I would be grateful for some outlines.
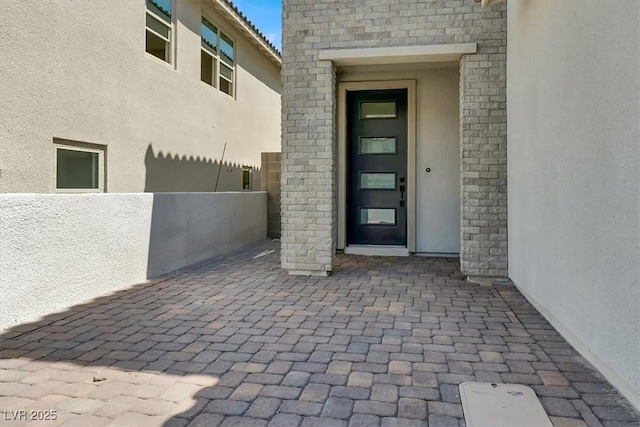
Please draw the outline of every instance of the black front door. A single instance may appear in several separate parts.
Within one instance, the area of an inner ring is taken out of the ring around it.
[[[348,154],[347,169],[347,244],[382,245],[396,245],[407,246],[407,232],[406,185],[407,179],[407,89],[377,90],[348,92],[347,101],[347,148]]]

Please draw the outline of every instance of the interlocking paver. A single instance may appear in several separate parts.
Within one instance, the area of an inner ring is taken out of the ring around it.
[[[294,414],[286,414],[280,413],[275,415],[273,419],[269,423],[268,427],[299,427],[302,421],[302,417]]]
[[[280,406],[282,401],[278,399],[262,397],[258,397],[252,404],[247,411],[246,415],[250,417],[257,418],[269,419],[273,417],[277,412]]]
[[[288,413],[295,414],[303,416],[315,416],[320,415],[323,405],[320,403],[309,402],[296,400],[286,400],[281,404],[280,411],[284,413]]]
[[[264,387],[264,386],[260,384],[250,383],[245,382],[238,386],[228,399],[230,400],[234,400],[250,402],[254,400],[260,393]]]
[[[354,412],[359,413],[380,416],[392,416],[396,415],[397,409],[396,404],[391,403],[387,402],[373,401],[366,401],[356,401],[354,407]]]
[[[225,418],[220,427],[267,427],[267,421],[265,420],[247,417],[229,417]]]
[[[640,418],[627,402],[580,356],[513,287],[483,287],[464,281],[453,258],[373,258],[337,255],[335,273],[327,278],[290,277],[278,267],[278,251],[254,260],[255,254],[277,246],[270,242],[246,252],[183,269],[156,280],[44,318],[38,322],[18,326],[0,334],[0,409],[59,410],[59,423],[164,426],[206,425],[307,426],[464,426],[458,386],[463,381],[511,382],[531,385],[557,427],[598,427],[640,425]]]
[[[355,414],[350,419],[349,427],[376,427],[380,426],[381,421],[379,417],[371,415]]]
[[[220,425],[225,418],[221,415],[209,413],[202,413],[193,419],[188,425],[191,427],[216,427]]]
[[[329,394],[330,390],[330,386],[323,384],[308,384],[304,389],[300,397],[300,400],[316,402],[324,402],[327,398]]]
[[[234,416],[241,415],[249,408],[249,403],[245,402],[236,401],[228,400],[212,400],[204,409],[205,412],[211,412],[220,414]]]
[[[381,427],[427,427],[428,425],[426,421],[414,419],[410,419],[397,417],[387,417],[382,419]]]
[[[323,417],[305,417],[302,422],[301,427],[347,427],[347,423],[344,421],[339,419]]]
[[[339,386],[335,386],[331,388],[330,396],[335,397],[340,397],[349,399],[362,400],[369,399],[371,391],[369,388],[361,387]]]

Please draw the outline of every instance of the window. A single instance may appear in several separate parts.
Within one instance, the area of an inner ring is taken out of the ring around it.
[[[172,0],[146,0],[146,51],[152,55],[168,63],[171,63],[172,14]]]
[[[396,173],[384,173],[364,172],[360,172],[360,189],[387,189],[396,190]]]
[[[360,208],[360,225],[396,225],[396,212],[394,208]]]
[[[242,177],[243,180],[242,185],[242,189],[245,190],[251,191],[252,189],[252,167],[248,166],[243,166],[242,169],[243,174]]]
[[[373,101],[371,102],[362,102],[360,105],[360,119],[369,119],[392,118],[397,118],[397,109],[395,101],[388,102],[382,101]]]
[[[212,86],[216,86],[217,67],[218,45],[218,29],[204,18],[202,18],[201,29],[201,80],[206,83]]]
[[[99,148],[89,148],[83,145],[74,145],[54,143],[55,167],[55,188],[56,192],[104,192],[104,150]]]
[[[203,17],[201,25],[201,80],[210,85],[218,88],[223,92],[233,97],[234,92],[235,54],[233,41],[213,24]]]
[[[359,137],[359,154],[396,154],[397,149],[396,144],[396,137]]]

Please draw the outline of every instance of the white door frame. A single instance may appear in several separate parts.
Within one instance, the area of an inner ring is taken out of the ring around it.
[[[416,80],[389,80],[387,81],[342,82],[338,84],[338,189],[338,249],[347,250],[346,240],[347,192],[346,184],[347,146],[347,128],[348,124],[346,100],[348,91],[374,90],[407,89],[408,95],[408,110],[407,127],[408,143],[407,166],[407,248],[396,254],[408,254],[416,251],[416,122]],[[379,252],[384,255],[389,254],[389,247],[368,246],[362,253],[373,255]]]

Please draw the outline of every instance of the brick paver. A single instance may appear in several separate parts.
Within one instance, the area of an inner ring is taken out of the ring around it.
[[[278,244],[270,242],[243,253],[207,262],[49,316],[38,322],[16,326],[0,336],[0,425],[228,426],[465,426],[457,385],[465,381],[512,382],[531,385],[556,426],[639,426],[640,418],[628,404],[544,319],[512,286],[488,287],[464,282],[455,259],[429,258],[373,258],[339,255],[335,273],[329,278],[291,277],[279,269]],[[45,415],[56,410],[56,421],[37,421],[32,417]]]

